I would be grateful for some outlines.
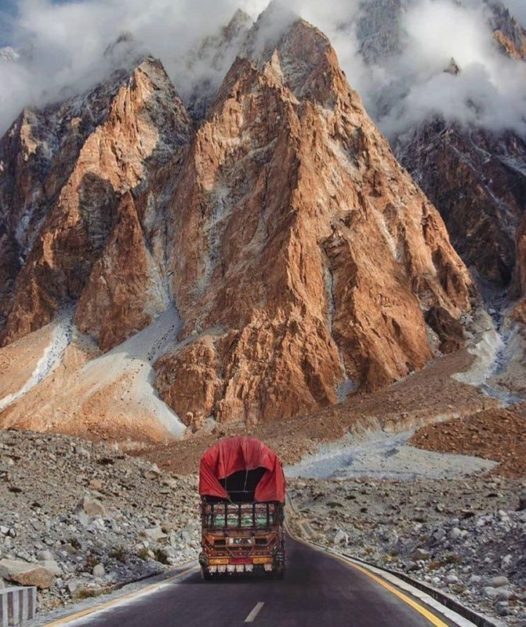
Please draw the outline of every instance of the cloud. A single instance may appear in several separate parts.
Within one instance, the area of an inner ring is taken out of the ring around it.
[[[104,56],[104,51],[124,32],[130,32],[136,40],[138,51],[147,51],[160,58],[171,71],[177,87],[178,78],[176,70],[181,68],[186,53],[231,18],[238,5],[235,0],[151,0],[146,4],[141,0],[77,0],[56,5],[48,0],[20,0],[17,4],[17,13],[9,25],[9,32],[3,36],[11,45],[22,53],[18,63],[0,62],[0,132],[4,131],[24,106],[40,106],[59,98],[66,87],[80,92],[104,78],[111,68],[111,59]]]
[[[286,6],[317,26],[328,35],[336,49],[351,85],[361,93],[369,111],[388,135],[393,136],[434,115],[442,115],[450,120],[480,124],[492,129],[511,127],[526,135],[526,127],[523,117],[526,110],[526,64],[507,59],[496,47],[488,21],[489,9],[483,0],[400,0],[404,8],[396,12],[396,3],[383,0],[334,0],[330,3],[321,3],[317,0],[288,0]],[[98,82],[108,74],[118,55],[104,55],[104,51],[124,32],[132,33],[136,53],[148,51],[162,60],[180,93],[187,99],[195,85],[207,85],[210,92],[219,84],[238,51],[239,41],[225,47],[218,56],[213,52],[220,40],[214,37],[229,21],[237,8],[242,8],[254,18],[266,8],[267,0],[151,0],[146,4],[141,0],[75,0],[58,4],[45,0],[18,0],[16,14],[5,27],[9,41],[23,56],[16,62],[0,62],[0,132],[4,131],[25,104],[40,106],[74,91],[79,92]],[[443,72],[453,56],[462,71],[456,76]],[[281,27],[279,19],[264,26],[268,35],[274,37]],[[376,57],[364,58],[364,41],[375,45]],[[524,0],[506,0],[507,5],[520,11]],[[128,46],[120,48],[126,58],[133,54]],[[196,54],[204,40],[208,41],[208,47]]]
[[[526,136],[526,64],[508,58],[496,47],[489,21],[489,9],[479,2],[467,2],[462,7],[452,0],[423,0],[409,9],[402,17],[401,27],[405,34],[405,44],[402,53],[386,61],[389,79],[382,87],[382,94],[396,94],[385,115],[377,111],[380,125],[388,135],[395,135],[408,129],[433,115],[441,115],[448,120],[477,125],[496,131],[510,128]],[[444,72],[453,58],[461,70],[458,76]]]

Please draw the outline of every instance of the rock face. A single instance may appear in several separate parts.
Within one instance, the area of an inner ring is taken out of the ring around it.
[[[470,307],[471,279],[450,245],[441,218],[395,160],[387,144],[368,117],[356,93],[349,89],[329,42],[320,32],[301,20],[292,25],[275,46],[268,46],[263,56],[238,60],[228,75],[207,122],[199,129],[173,200],[173,292],[184,322],[181,346],[158,361],[158,390],[179,415],[201,413],[225,420],[270,419],[289,416],[337,401],[336,388],[346,380],[374,389],[423,366],[431,356],[423,312],[438,304],[456,318]]]
[[[515,310],[515,316],[526,325],[526,213],[518,230],[517,243],[517,263],[516,286],[518,295],[521,301]]]
[[[476,271],[479,276],[500,288],[509,286],[515,270],[515,250],[516,230],[526,209],[526,145],[523,138],[511,131],[492,132],[475,125],[469,127],[445,121],[438,117],[391,139],[396,154],[440,212],[445,221],[454,246],[468,266]],[[402,15],[411,3],[406,0],[372,0],[364,3],[356,34],[360,44],[360,52],[366,64],[373,65],[377,63],[388,69],[390,56],[403,51],[405,44]],[[500,2],[485,0],[485,14],[497,45],[505,55],[517,60],[526,59],[526,31]],[[392,92],[405,96],[406,86],[395,81],[387,94],[379,92],[373,107],[380,118],[386,115],[393,105]],[[443,69],[454,76],[463,73],[453,58],[450,66]]]
[[[55,576],[50,569],[40,564],[14,560],[4,559],[0,561],[0,576],[5,579],[23,586],[35,586],[39,589],[46,589],[52,586],[55,580]]]
[[[161,288],[155,263],[146,250],[147,244],[131,199],[120,200],[130,191],[137,193],[168,160],[176,164],[180,150],[188,142],[190,123],[184,108],[160,63],[147,58],[129,73],[120,73],[87,95],[42,111],[25,111],[2,140],[0,147],[0,164],[4,174],[0,183],[0,275],[3,279],[0,297],[0,313],[4,319],[1,341],[6,344],[48,323],[66,303],[82,300],[76,316],[79,328],[91,331],[105,349],[120,342],[126,334],[146,324],[167,305],[159,294]],[[123,291],[128,291],[130,317],[123,308],[120,318],[107,317],[109,302],[122,303]],[[126,260],[122,240],[131,237],[133,246]],[[131,261],[136,253],[129,275],[123,277],[123,263]],[[90,298],[97,303],[97,312],[85,302]],[[113,275],[114,281],[107,281],[108,273]]]
[[[76,321],[79,329],[95,338],[100,348],[105,351],[123,342],[134,332],[146,327],[154,317],[167,307],[167,299],[159,267],[148,248],[145,234],[139,218],[136,205],[131,193],[127,193],[119,203],[116,213],[116,222],[108,239],[102,254],[95,263],[85,286],[80,296],[76,312]]]
[[[448,351],[461,344],[455,322],[470,309],[473,290],[469,274],[452,247],[439,214],[396,161],[388,145],[366,113],[358,95],[350,89],[328,40],[315,27],[295,18],[280,21],[289,24],[278,37],[265,38],[265,25],[277,8],[273,5],[245,36],[244,55],[234,62],[206,119],[193,135],[188,115],[160,64],[151,58],[84,97],[43,112],[25,112],[2,141],[0,152],[4,175],[1,184],[3,344],[7,344],[48,323],[65,306],[73,307],[76,330],[92,337],[105,352],[142,330],[162,311],[174,303],[182,320],[177,343],[156,361],[156,388],[164,401],[181,417],[199,424],[210,415],[220,421],[256,421],[291,417],[335,402],[357,387],[376,389],[424,366],[432,355],[429,338],[436,337]],[[104,373],[87,365],[77,372],[62,371],[51,387],[60,398],[60,415],[67,414],[67,396],[88,394],[83,410],[126,400],[120,381],[138,374],[134,371],[103,385]],[[38,428],[61,428],[54,408],[40,403],[33,389],[25,412],[11,403],[4,424],[30,426],[29,406],[39,413]],[[145,364],[152,363],[176,325],[172,323],[167,333],[151,344]],[[107,370],[123,366],[118,353],[113,352]],[[235,38],[247,28],[242,14]]]
[[[495,134],[479,129],[466,129],[437,120],[405,136],[396,147],[397,155],[439,210],[447,225],[453,244],[468,266],[476,269],[480,276],[501,286],[509,286],[514,272],[516,260],[515,249],[516,230],[526,210],[526,143],[518,136],[510,132]]]
[[[496,41],[505,54],[515,59],[526,60],[526,30],[516,20],[503,5],[498,2],[488,2],[492,15],[492,24]]]

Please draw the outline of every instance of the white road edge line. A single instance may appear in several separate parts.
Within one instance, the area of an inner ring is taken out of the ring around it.
[[[264,602],[258,602],[246,618],[244,622],[247,623],[253,623],[264,605]]]

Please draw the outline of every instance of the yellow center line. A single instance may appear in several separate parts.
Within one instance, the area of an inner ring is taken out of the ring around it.
[[[182,572],[165,580],[136,591],[126,594],[107,602],[67,616],[63,618],[46,624],[46,627],[57,627],[69,624],[71,622],[79,620],[92,614],[97,613],[138,597],[148,593],[152,593],[167,584],[173,583],[184,577],[192,571],[196,569],[196,566],[191,566]]]

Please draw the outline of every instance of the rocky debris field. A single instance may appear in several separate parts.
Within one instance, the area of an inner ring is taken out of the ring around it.
[[[420,480],[412,482],[362,479],[330,480],[298,479],[292,481],[289,490],[296,514],[294,527],[305,538],[366,560],[376,565],[400,571],[458,598],[465,605],[491,616],[502,617],[510,625],[526,625],[526,483],[499,477],[478,476],[460,480]]]
[[[222,437],[245,434],[259,438],[275,450],[284,464],[297,464],[308,454],[316,453],[320,444],[337,441],[350,434],[358,436],[379,430],[394,433],[417,429],[433,422],[470,415],[476,412],[490,409],[499,406],[497,401],[485,395],[475,387],[457,381],[451,375],[469,369],[474,359],[465,350],[433,360],[427,367],[392,385],[373,393],[359,393],[350,397],[346,402],[293,419],[260,423],[256,425],[234,422],[216,425],[212,433],[203,431],[188,435],[184,440],[175,441],[167,445],[140,447],[130,453],[146,458],[155,463],[164,471],[185,474],[194,472],[204,451]]]
[[[466,455],[472,455],[499,462],[496,473],[510,477],[526,477],[526,431],[525,427],[526,403],[505,409],[496,408],[476,413],[461,420],[453,420],[424,427],[417,432],[411,440],[411,444],[422,449],[443,453],[460,453]]]
[[[93,444],[68,437],[0,430],[0,585],[38,585],[40,610],[48,611],[82,599],[106,593],[124,584],[184,563],[197,557],[200,539],[195,476],[180,477],[161,472],[152,462],[127,457],[110,446]]]

